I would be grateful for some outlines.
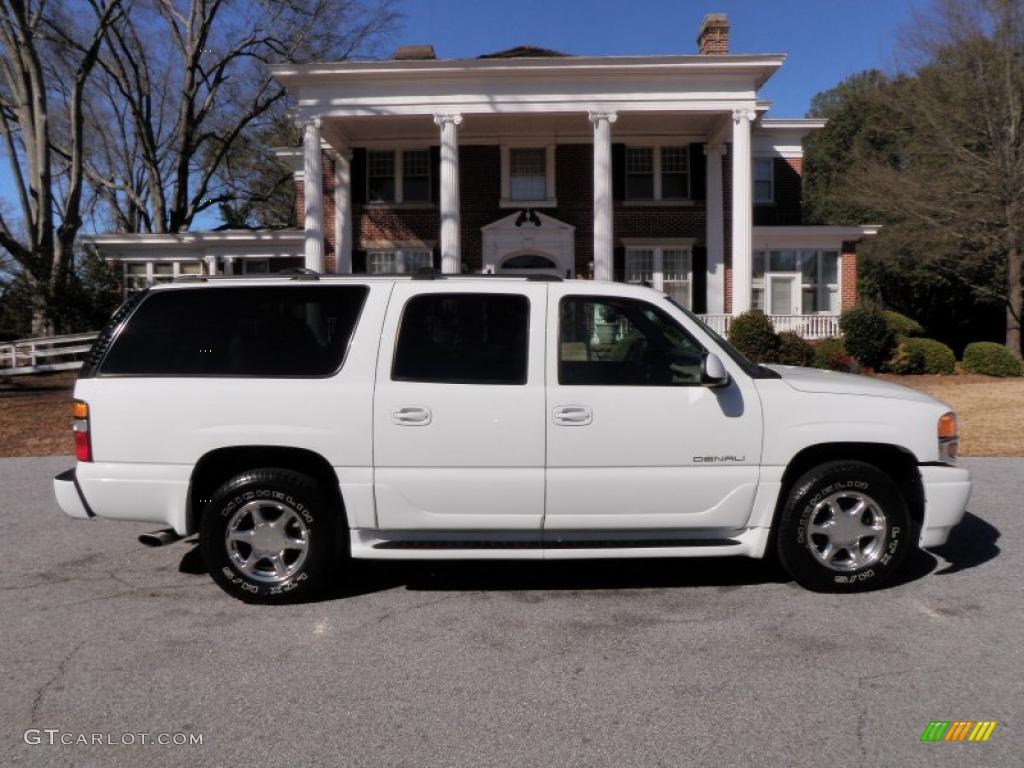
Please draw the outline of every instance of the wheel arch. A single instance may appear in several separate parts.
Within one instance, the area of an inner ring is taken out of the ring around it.
[[[888,443],[848,442],[813,444],[800,450],[788,463],[784,472],[772,522],[772,530],[774,534],[783,507],[796,480],[813,467],[835,460],[857,460],[873,466],[888,476],[895,482],[907,505],[911,519],[919,526],[923,524],[925,502],[923,485],[916,457],[912,452],[901,446]]]
[[[345,525],[345,508],[337,473],[331,465],[321,454],[305,449],[285,446],[263,445],[249,445],[219,448],[212,450],[203,455],[194,466],[189,485],[186,508],[186,520],[187,536],[197,532],[204,505],[218,487],[235,475],[246,470],[265,467],[288,469],[308,475],[318,483],[329,501],[336,505],[341,523]]]

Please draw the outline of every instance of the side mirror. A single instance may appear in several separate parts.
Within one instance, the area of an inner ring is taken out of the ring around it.
[[[715,388],[727,386],[730,380],[729,375],[718,356],[709,352],[702,362],[701,371],[701,384],[706,387],[711,388]]]

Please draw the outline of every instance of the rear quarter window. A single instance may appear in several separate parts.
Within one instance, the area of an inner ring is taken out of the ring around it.
[[[368,291],[368,286],[279,286],[223,287],[154,291],[145,298],[114,341],[100,368],[100,375],[285,377],[294,376],[329,376],[340,369]]]

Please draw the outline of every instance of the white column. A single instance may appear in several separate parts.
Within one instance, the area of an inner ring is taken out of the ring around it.
[[[304,227],[305,239],[304,243],[305,267],[322,274],[324,268],[324,222],[321,147],[321,120],[313,119],[303,125],[304,171]]]
[[[704,150],[707,159],[706,168],[706,246],[707,254],[706,277],[706,314],[724,314],[725,308],[724,219],[724,202],[722,162],[725,147],[720,144],[706,144]]]
[[[614,278],[613,248],[612,162],[611,157],[611,125],[617,120],[617,112],[590,112],[589,118],[593,125],[594,133],[593,187],[594,191],[594,220],[593,224],[594,280],[610,281]]]
[[[748,310],[751,304],[752,262],[752,193],[751,122],[757,115],[751,108],[733,109],[732,203],[732,314],[736,315]]]
[[[335,153],[335,185],[334,196],[335,218],[335,247],[336,251],[335,272],[341,274],[352,274],[352,244],[353,240],[351,202],[351,179],[350,152],[346,149]]]
[[[205,258],[207,265],[207,273],[210,275],[217,275],[217,257],[213,255],[205,256]]]
[[[458,127],[462,120],[462,116],[458,114],[438,114],[433,118],[441,130],[440,161],[440,214],[441,218],[440,239],[442,273],[449,274],[461,273],[460,206],[458,152]]]

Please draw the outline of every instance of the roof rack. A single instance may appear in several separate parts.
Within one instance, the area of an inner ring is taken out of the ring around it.
[[[491,274],[477,273],[468,273],[446,274],[430,268],[410,273],[379,273],[363,275],[358,274],[336,275],[327,275],[333,277],[403,278],[414,280],[477,279],[516,279],[535,282],[563,282],[564,278],[557,275],[545,274],[527,274],[519,275],[512,273]],[[216,275],[180,275],[173,278],[173,283],[197,283],[226,280],[260,280],[275,279],[298,281],[319,281],[322,275],[314,270],[303,268],[297,268],[275,273]]]
[[[490,274],[486,273],[468,273],[446,274],[434,269],[422,269],[411,274],[412,280],[437,280],[454,278],[461,279],[465,278],[484,279],[504,278],[521,279],[540,282],[562,282],[563,278],[557,275],[545,274],[528,274],[520,275],[509,273]]]

